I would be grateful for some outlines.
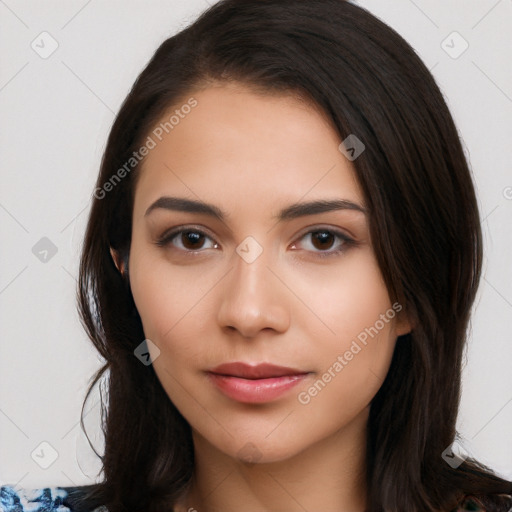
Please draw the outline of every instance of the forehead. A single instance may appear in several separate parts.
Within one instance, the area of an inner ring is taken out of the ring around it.
[[[141,163],[135,194],[135,209],[139,209],[165,192],[181,193],[187,196],[212,200],[216,198],[246,206],[256,201],[262,206],[268,202],[285,200],[294,201],[306,195],[309,200],[328,195],[361,202],[362,198],[353,166],[338,149],[341,140],[331,121],[320,108],[295,96],[278,94],[266,95],[257,93],[242,85],[223,85],[192,92],[182,101],[163,114],[150,134],[155,144]],[[196,105],[190,109],[184,105]]]

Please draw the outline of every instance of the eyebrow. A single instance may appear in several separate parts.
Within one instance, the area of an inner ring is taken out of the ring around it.
[[[334,199],[330,200],[317,200],[309,202],[295,203],[283,209],[276,215],[272,217],[280,222],[310,215],[340,210],[349,210],[358,211],[366,214],[368,210],[361,205],[345,199]],[[212,204],[201,201],[176,197],[162,196],[149,206],[145,213],[146,216],[156,209],[161,209],[184,212],[206,214],[223,222],[229,215],[216,206]]]

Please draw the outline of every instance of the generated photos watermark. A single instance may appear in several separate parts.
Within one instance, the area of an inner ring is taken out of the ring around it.
[[[331,366],[306,390],[299,393],[297,397],[298,401],[303,405],[309,404],[313,398],[319,394],[354,358],[368,343],[369,337],[373,339],[402,309],[402,305],[396,302],[385,313],[380,315],[379,319],[371,326],[366,328],[357,335],[356,339],[353,340],[349,348],[343,354],[338,356]]]
[[[133,152],[131,157],[100,187],[96,188],[93,193],[94,197],[100,200],[106,197],[107,193],[112,191],[143,159],[153,149],[163,140],[164,134],[168,134],[190,113],[192,109],[198,105],[198,101],[192,97],[178,109],[175,109],[173,113],[168,120],[160,123],[157,127],[152,130],[151,135],[148,135],[145,142],[138,150]]]

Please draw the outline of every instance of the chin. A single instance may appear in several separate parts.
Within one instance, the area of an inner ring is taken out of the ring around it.
[[[257,436],[254,432],[249,436],[235,436],[229,440],[223,439],[221,443],[218,443],[213,440],[208,440],[216,449],[237,461],[248,466],[274,463],[285,461],[297,455],[309,446],[305,438],[302,443],[298,440],[295,440],[286,435],[279,435],[275,433],[268,436],[268,430]]]

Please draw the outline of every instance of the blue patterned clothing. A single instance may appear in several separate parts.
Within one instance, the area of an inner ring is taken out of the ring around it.
[[[36,489],[19,489],[8,486],[2,486],[0,489],[0,512],[78,512],[74,505],[75,498],[71,498],[72,490],[76,496],[80,491],[80,487],[56,487]],[[468,497],[461,506],[452,512],[463,512],[467,511],[482,512],[486,512],[483,508],[479,506],[475,500]],[[80,512],[109,512],[105,506],[100,506],[89,510]]]
[[[33,489],[15,488],[11,486],[2,486],[0,489],[0,512],[76,512],[77,510],[74,505],[74,501],[71,497],[71,491],[79,491],[81,487],[49,487],[37,489]],[[106,507],[100,506],[85,512],[108,512]]]

